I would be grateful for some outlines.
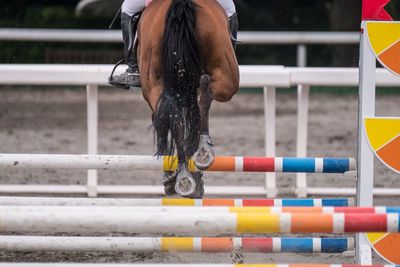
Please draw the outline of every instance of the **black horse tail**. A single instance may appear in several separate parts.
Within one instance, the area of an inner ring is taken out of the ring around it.
[[[173,0],[167,14],[165,24],[165,29],[162,46],[163,46],[163,74],[164,90],[157,107],[153,120],[156,135],[157,155],[162,155],[166,153],[173,155],[176,146],[184,148],[178,150],[178,157],[187,159],[190,158],[197,149],[200,135],[200,113],[197,103],[197,90],[201,73],[201,65],[197,34],[196,33],[196,9],[199,8],[192,0]]]

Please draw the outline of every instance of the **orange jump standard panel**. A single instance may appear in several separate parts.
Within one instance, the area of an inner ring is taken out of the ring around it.
[[[375,117],[371,118],[365,118],[365,134],[367,135],[371,148],[379,159],[386,165],[393,170],[400,173],[400,118]],[[400,255],[399,251],[400,245],[400,235],[393,233],[368,233],[367,238],[376,252],[384,259],[393,264],[400,264]]]
[[[370,45],[376,57],[381,64],[386,68],[395,74],[400,76],[400,23],[391,21],[371,21],[367,23],[367,32]]]
[[[396,172],[400,173],[400,118],[376,117],[371,118],[365,118],[365,133],[367,136],[370,145],[375,154],[383,163]]]

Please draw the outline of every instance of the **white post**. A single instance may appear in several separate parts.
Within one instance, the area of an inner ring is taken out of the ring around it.
[[[361,29],[360,51],[359,74],[359,100],[358,123],[358,154],[357,189],[357,206],[373,206],[373,196],[374,158],[373,153],[369,147],[367,138],[364,132],[364,123],[363,118],[366,116],[375,116],[375,109],[376,59],[368,43],[368,36],[366,22],[362,22]],[[356,263],[359,264],[368,265],[372,264],[371,248],[364,234],[360,233],[356,235],[357,244],[356,249]]]
[[[265,115],[264,113],[265,123],[265,150],[266,156],[270,157],[274,157],[276,153],[276,136],[275,138],[276,130],[276,87],[264,87],[264,109]],[[266,189],[268,198],[274,198],[277,196],[276,181],[276,173],[266,173],[265,182]]]
[[[300,67],[306,67],[307,63],[307,48],[305,44],[301,44],[297,45],[297,66]]]
[[[310,87],[305,85],[298,85],[297,92],[298,103],[297,126],[296,157],[307,157],[307,145],[308,123],[308,113],[309,103]],[[296,173],[296,194],[298,198],[302,198],[307,197],[307,177],[306,173]]]
[[[307,146],[308,124],[308,115],[309,103],[310,87],[305,85],[298,85],[297,90],[298,109],[297,118],[297,124],[296,157],[307,157]],[[296,173],[296,189],[295,193],[298,198],[302,198],[307,197],[307,174],[303,173]],[[306,67],[307,63],[307,50],[306,45],[302,44],[297,46],[297,67]]]
[[[87,85],[87,133],[88,141],[87,139],[88,149],[88,154],[96,155],[98,152],[98,86],[90,84],[91,85]],[[97,170],[88,170],[87,175],[87,192],[89,197],[97,197],[97,177],[98,175]]]

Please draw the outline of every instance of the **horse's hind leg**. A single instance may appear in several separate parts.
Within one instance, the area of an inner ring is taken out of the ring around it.
[[[210,76],[207,74],[203,74],[200,79],[200,86],[198,90],[198,106],[200,110],[201,120],[201,131],[198,149],[194,156],[193,155],[195,165],[198,169],[203,170],[207,169],[214,161],[215,155],[213,148],[213,143],[209,133],[209,112],[213,98],[212,93],[210,89]]]
[[[168,146],[168,130],[169,129],[160,127],[158,131],[162,131],[155,137],[157,138],[156,142],[158,146],[159,151],[158,152],[159,156],[169,156],[170,154]],[[164,186],[164,190],[167,196],[171,196],[177,194],[175,190],[176,176],[176,172],[170,171],[164,171],[163,175],[163,179],[162,181]],[[154,124],[154,112],[152,115],[152,120]]]
[[[176,179],[174,190],[180,195],[184,197],[191,197],[191,195],[195,193],[196,186],[196,182],[191,173],[188,166],[188,159],[186,155],[185,147],[186,133],[187,123],[185,119],[175,118],[176,122],[171,130],[172,138],[174,139],[176,147],[178,162],[178,168],[175,175]],[[181,111],[175,114],[181,113],[178,116],[186,117],[186,109]]]

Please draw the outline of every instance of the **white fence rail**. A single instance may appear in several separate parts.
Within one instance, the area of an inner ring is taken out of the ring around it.
[[[268,45],[274,44],[297,45],[297,66],[301,67],[305,67],[307,63],[307,45],[312,44],[324,44],[328,45],[337,44],[359,44],[360,34],[357,32],[295,32],[279,31],[275,32],[255,31],[239,31],[238,36],[239,44]],[[46,29],[0,28],[0,41],[17,41],[52,42],[74,42],[97,43],[118,43],[122,42],[121,30],[98,30],[76,29]]]
[[[0,28],[0,41],[43,41],[66,42],[122,42],[121,30],[83,30],[69,29],[32,29]],[[238,38],[242,44],[357,44],[359,41],[359,33],[355,32],[283,32],[279,31],[275,32],[249,31],[239,31]]]
[[[358,86],[358,68],[291,68],[279,66],[240,66],[241,87],[264,87],[265,111],[265,134],[266,156],[275,157],[275,96],[277,87],[286,88],[292,86],[299,86],[299,92],[298,99],[299,103],[298,112],[297,137],[297,157],[305,157],[307,149],[308,99],[309,86]],[[109,65],[46,65],[0,64],[0,84],[19,85],[86,85],[87,91],[88,129],[88,154],[97,154],[97,125],[98,115],[97,104],[97,89],[99,85],[106,85],[108,76],[113,66]],[[97,194],[133,194],[137,193],[154,194],[162,194],[162,188],[151,186],[103,186],[97,184],[97,171],[91,170],[88,174],[88,184],[84,186],[44,185],[0,185],[0,193],[26,193],[31,192],[38,193],[42,192],[51,193],[61,192],[76,193],[86,193],[90,196],[97,196]],[[275,197],[278,192],[275,181],[275,174],[267,173],[265,187],[244,187],[227,190],[219,187],[207,188],[206,193],[211,194],[223,194],[228,191],[232,194],[241,195],[246,191],[246,195]],[[340,190],[328,188],[308,188],[305,174],[299,174],[296,181],[295,194],[299,197],[304,197],[308,194],[319,195],[339,195],[355,195],[355,188],[344,188]],[[384,69],[377,69],[376,74],[377,86],[400,86],[400,79]],[[392,189],[377,189],[373,192],[378,195],[400,195],[400,189],[390,188]]]

